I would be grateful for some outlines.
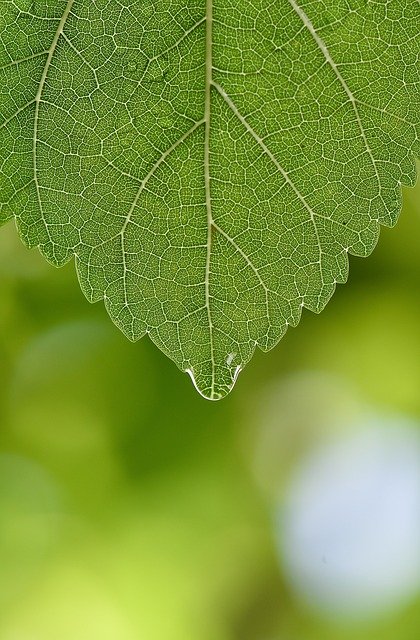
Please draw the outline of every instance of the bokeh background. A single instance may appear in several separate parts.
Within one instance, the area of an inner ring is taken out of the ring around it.
[[[352,258],[350,277],[319,317],[306,311],[302,321],[270,354],[257,353],[240,377],[233,393],[220,403],[209,403],[197,395],[188,379],[146,339],[131,345],[110,322],[101,304],[90,306],[80,292],[72,263],[59,271],[46,264],[37,252],[23,248],[11,223],[0,230],[0,640],[419,640],[420,621],[420,186],[404,192],[404,209],[396,229],[383,229],[377,250],[367,259]]]

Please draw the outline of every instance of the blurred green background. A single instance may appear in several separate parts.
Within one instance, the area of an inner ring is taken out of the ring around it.
[[[420,186],[404,192],[404,209],[397,228],[383,230],[376,252],[366,260],[352,258],[350,277],[319,317],[305,311],[302,322],[270,354],[257,353],[240,377],[232,395],[217,404],[202,400],[189,380],[146,339],[131,345],[110,322],[101,304],[90,306],[81,295],[72,263],[57,271],[19,243],[12,223],[0,230],[0,640],[388,640],[418,640],[420,625],[420,506],[417,449],[420,419]]]

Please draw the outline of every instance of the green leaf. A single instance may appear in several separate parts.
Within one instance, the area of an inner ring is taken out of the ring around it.
[[[74,256],[82,290],[91,302],[103,299],[112,319],[132,341],[146,334],[183,370],[189,372],[200,394],[215,400],[227,394],[257,345],[265,351],[273,347],[289,327],[298,324],[303,306],[319,313],[348,272],[348,254],[369,255],[377,242],[380,225],[394,225],[401,206],[401,185],[415,184],[414,154],[418,154],[420,4],[415,0],[79,0],[0,0],[0,182],[1,220],[15,216],[21,236],[28,246],[37,246],[49,261],[59,266]]]

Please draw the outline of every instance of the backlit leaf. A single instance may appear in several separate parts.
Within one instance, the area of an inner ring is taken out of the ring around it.
[[[401,185],[413,185],[415,178],[414,154],[418,154],[420,4],[413,0],[91,0],[0,0],[0,217],[4,221],[14,216],[25,244],[38,247],[49,261],[59,266],[74,256],[82,288],[90,301],[103,300],[112,319],[132,341],[146,334],[183,370],[188,372],[202,395],[215,400],[227,394],[257,345],[265,351],[273,347],[289,327],[298,324],[303,306],[319,313],[348,272],[348,254],[369,255],[377,242],[380,225],[394,225],[400,209]]]

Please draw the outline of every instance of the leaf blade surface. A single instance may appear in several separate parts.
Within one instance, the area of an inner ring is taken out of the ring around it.
[[[0,65],[3,85],[0,120],[1,161],[0,178],[1,219],[16,217],[21,235],[28,246],[38,246],[49,261],[59,266],[75,255],[81,287],[90,301],[103,300],[112,319],[133,341],[146,334],[191,377],[201,394],[214,400],[227,394],[257,345],[264,350],[272,348],[290,325],[297,325],[303,307],[319,312],[348,273],[348,254],[367,255],[375,246],[381,225],[394,225],[400,209],[401,185],[415,183],[414,154],[418,154],[419,96],[418,86],[419,4],[413,1],[315,0],[242,1],[220,0],[118,2],[77,0],[18,1],[1,0]]]

